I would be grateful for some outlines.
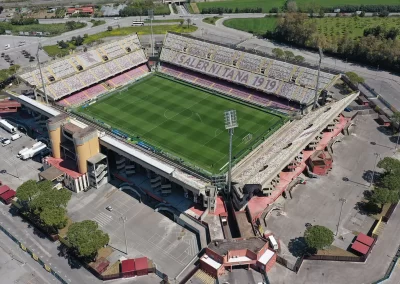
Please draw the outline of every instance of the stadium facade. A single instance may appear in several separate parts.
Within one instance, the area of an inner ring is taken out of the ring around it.
[[[253,196],[268,198],[268,204],[273,202],[286,190],[288,183],[282,179],[281,171],[291,169],[305,160],[304,149],[315,149],[324,135],[333,141],[339,129],[345,134],[351,125],[351,119],[341,113],[359,94],[352,94],[338,101],[330,100],[328,90],[341,75],[322,72],[317,86],[317,71],[309,68],[288,63],[186,36],[170,33],[165,38],[159,62],[154,70],[150,69],[137,35],[133,35],[56,60],[42,66],[42,77],[39,68],[20,72],[19,78],[36,91],[37,99],[44,101],[46,94],[53,107],[46,106],[24,96],[13,96],[24,106],[47,121],[47,127],[52,149],[52,156],[44,160],[46,167],[54,166],[64,170],[70,181],[68,187],[77,192],[100,186],[111,178],[117,178],[138,195],[147,194],[168,203],[168,196],[180,192],[192,205],[178,209],[196,218],[200,218],[204,213],[217,211],[217,187],[214,180],[163,155],[130,140],[126,134],[92,118],[73,113],[73,108],[93,104],[123,87],[148,76],[155,71],[209,91],[261,107],[282,115],[296,113],[300,115],[285,124],[251,151],[247,156],[235,164],[232,177],[233,189],[232,199],[236,209],[242,209],[252,200]],[[139,174],[147,176],[149,189],[134,183],[132,177]],[[311,111],[315,96],[316,86],[320,105],[316,111]],[[189,210],[197,207],[202,210]],[[69,163],[71,167],[63,167]]]

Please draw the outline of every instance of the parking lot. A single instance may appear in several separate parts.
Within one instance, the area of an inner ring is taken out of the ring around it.
[[[267,218],[267,230],[271,231],[281,240],[282,256],[292,260],[299,255],[296,246],[289,248],[289,244],[304,234],[306,223],[325,226],[332,230],[336,235],[333,245],[346,250],[353,240],[355,232],[367,233],[375,220],[371,217],[360,213],[357,209],[357,203],[362,200],[364,191],[369,189],[369,183],[374,166],[377,159],[375,153],[379,153],[381,158],[394,155],[394,144],[390,136],[383,133],[383,129],[370,117],[357,117],[355,131],[352,135],[344,137],[342,142],[334,144],[333,169],[327,176],[323,176],[317,179],[309,179],[305,185],[298,185],[293,191],[293,198],[286,201],[283,215],[274,212]]]
[[[15,190],[22,182],[31,179],[37,180],[39,171],[42,166],[40,162],[31,159],[24,161],[20,160],[17,156],[18,152],[24,147],[28,147],[34,144],[36,141],[21,133],[22,137],[16,140],[5,146],[0,145],[0,155],[2,163],[0,165],[0,170],[5,172],[0,173],[0,180]],[[9,138],[11,137],[11,134],[4,129],[0,128],[0,137]]]
[[[110,184],[108,184],[97,190],[93,189],[85,193],[74,194],[68,206],[68,213],[73,221],[93,220],[97,222],[101,228],[110,235],[110,246],[117,250],[111,256],[111,261],[115,261],[126,254],[124,233],[123,218],[126,218],[125,224],[128,250],[128,257],[138,257],[145,256],[154,261],[160,271],[167,274],[170,278],[174,278],[192,259],[198,252],[197,240],[195,234],[187,230],[161,214],[127,194],[118,190]],[[112,206],[112,212],[106,209],[107,206]]]

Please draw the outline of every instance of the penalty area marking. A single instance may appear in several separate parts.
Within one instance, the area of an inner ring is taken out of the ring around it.
[[[193,115],[193,111],[192,111],[188,109],[184,109],[184,110],[180,112],[176,112],[168,109],[164,111],[164,116],[167,120],[178,121],[186,120],[190,119]],[[186,116],[185,118],[177,120],[173,119],[174,118],[179,115],[184,116],[182,113],[185,111],[190,111],[190,116]],[[168,113],[169,112],[173,115],[168,115]]]
[[[223,131],[220,129],[218,127],[215,131],[215,137],[216,137],[222,133]]]

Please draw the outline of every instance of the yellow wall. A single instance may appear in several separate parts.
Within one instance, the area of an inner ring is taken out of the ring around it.
[[[61,140],[61,127],[60,127],[53,130],[49,130],[49,136],[51,141],[51,145],[53,154],[53,157],[58,159],[61,158],[61,150],[60,146]]]
[[[76,151],[78,162],[78,169],[81,174],[83,174],[87,172],[87,160],[97,153],[99,153],[99,143],[98,138],[97,136],[93,137],[93,138],[81,145],[75,145],[76,147]]]

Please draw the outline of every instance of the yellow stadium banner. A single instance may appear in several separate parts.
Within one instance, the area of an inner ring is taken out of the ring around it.
[[[26,251],[27,249],[21,242],[20,246],[22,250]]]
[[[32,256],[34,260],[38,261],[38,256],[33,253],[32,252]]]
[[[49,272],[51,272],[51,267],[46,264],[44,264],[44,268]]]

